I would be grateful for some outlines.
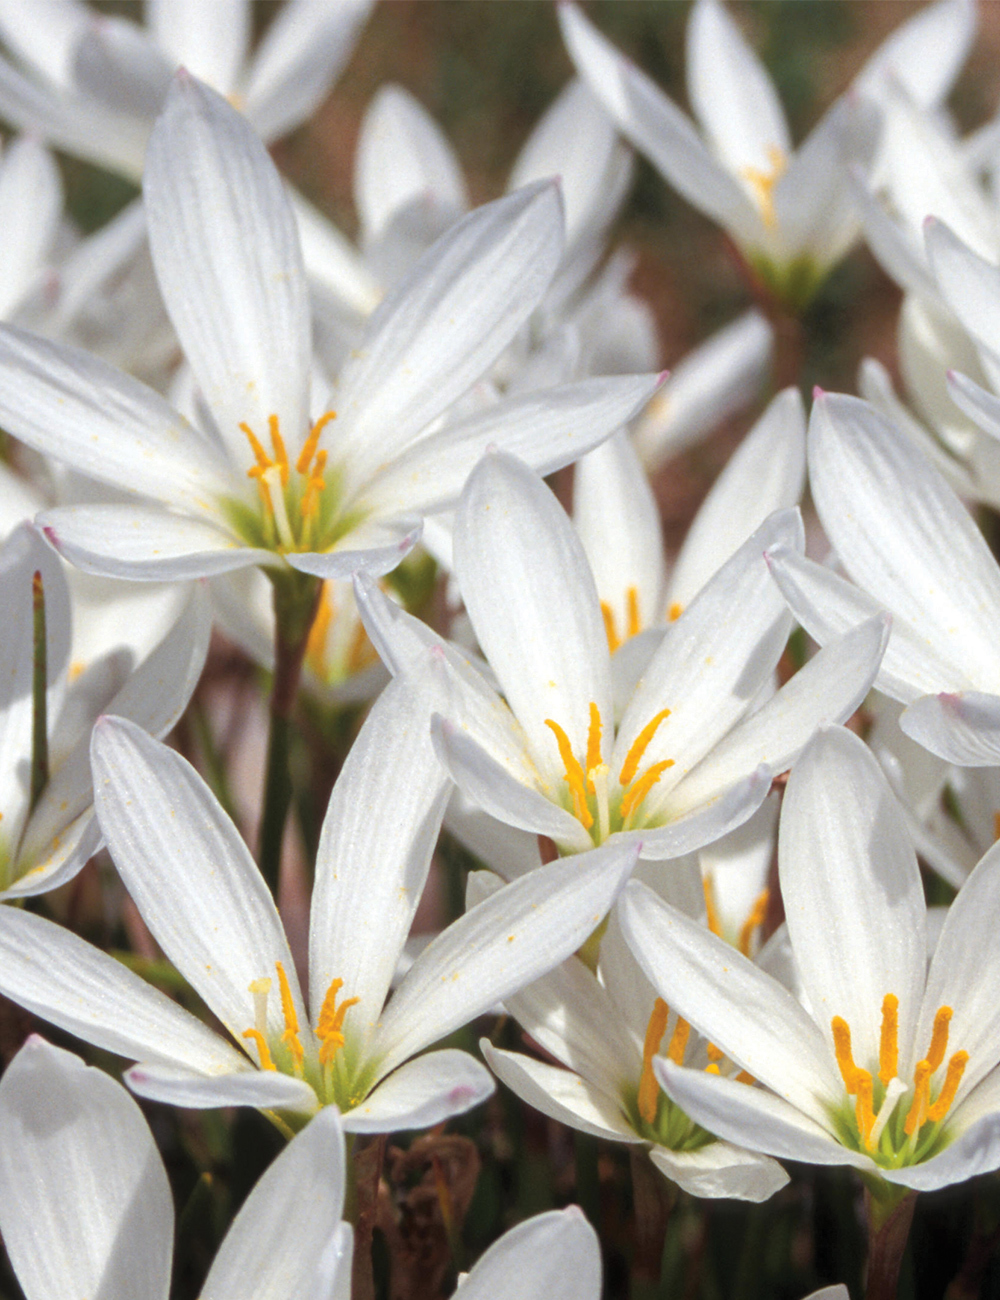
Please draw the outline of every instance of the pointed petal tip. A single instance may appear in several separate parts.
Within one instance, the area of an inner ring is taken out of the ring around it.
[[[657,387],[661,386],[669,379],[671,372],[669,369],[663,369],[657,376]]]
[[[813,396],[814,402],[817,402],[826,396],[826,391],[819,385],[814,385],[813,390]]]

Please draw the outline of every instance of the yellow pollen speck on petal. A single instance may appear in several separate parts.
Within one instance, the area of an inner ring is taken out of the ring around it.
[[[884,1087],[896,1076],[898,1065],[898,997],[890,992],[885,996],[882,1006],[882,1018],[879,1053],[879,1078]]]
[[[929,1063],[926,1059],[917,1063],[914,1073],[914,1096],[904,1124],[904,1131],[907,1137],[914,1135],[926,1120],[929,1100],[929,1082],[932,1071]]]
[[[629,750],[619,776],[619,783],[623,786],[629,785],[635,776],[643,755],[659,726],[670,714],[670,709],[665,708],[657,713],[641,731]]]
[[[756,899],[750,912],[740,931],[738,942],[739,951],[745,956],[749,956],[753,936],[763,923],[765,918],[770,897],[770,889],[764,888]]]
[[[246,1039],[252,1039],[257,1047],[259,1056],[260,1068],[264,1070],[275,1071],[276,1068],[271,1057],[267,1043],[262,1033],[254,1028],[243,1031],[242,1037]]]
[[[627,790],[621,801],[620,810],[623,819],[628,818],[657,782],[664,771],[675,765],[673,759],[666,759],[650,767],[640,780],[639,780]]]
[[[770,167],[766,172],[750,166],[742,168],[740,173],[749,183],[754,192],[763,222],[768,229],[775,229],[778,223],[774,204],[773,193],[775,186],[787,168],[787,158],[783,150],[775,146],[771,146],[766,150]]]
[[[944,1118],[953,1102],[959,1085],[969,1058],[968,1052],[963,1050],[956,1053],[950,1059],[944,1084],[935,1102],[927,1108],[926,1119],[932,1122],[938,1122]]]
[[[612,655],[622,644],[621,640],[617,633],[614,614],[608,602],[600,601],[600,607],[609,648]]]
[[[871,1074],[866,1070],[858,1069],[855,1076],[856,1088],[856,1098],[855,1113],[858,1130],[867,1149],[871,1147],[871,1135],[875,1122],[875,1116],[873,1106],[873,1082]]]
[[[714,886],[711,872],[707,872],[704,876],[702,882],[706,908],[706,921],[711,932],[717,936],[722,936],[722,927],[715,901]]]
[[[634,637],[641,631],[641,619],[640,615],[638,590],[635,585],[630,585],[626,591],[627,627],[627,639]]]
[[[690,1025],[683,1019],[678,1017],[667,1052],[667,1056],[674,1064],[683,1065],[686,1048],[690,1032]]]
[[[935,1014],[931,1042],[926,1058],[929,1064],[931,1073],[937,1070],[943,1061],[947,1049],[950,1023],[953,1013],[952,1009],[947,1006],[941,1006]]]
[[[845,1020],[838,1016],[834,1016],[831,1021],[831,1027],[834,1043],[836,1058],[848,1095],[853,1095],[857,1089],[857,1076],[861,1073],[855,1063],[852,1054],[850,1029]]]
[[[69,668],[68,675],[70,681],[75,681],[86,671],[86,662],[79,660],[72,662]]]
[[[593,817],[587,805],[587,777],[581,765],[573,753],[569,739],[564,730],[553,719],[545,719],[544,724],[550,728],[555,736],[574,806],[574,814],[587,830],[593,825]]]
[[[661,999],[657,997],[647,1025],[643,1050],[643,1064],[637,1100],[637,1106],[641,1117],[648,1125],[655,1122],[659,1090],[659,1086],[652,1068],[652,1060],[657,1053],[666,1029],[669,1012],[667,1004]]]
[[[669,622],[674,622],[678,620],[683,612],[683,607],[680,603],[675,601],[670,604],[667,617]]]

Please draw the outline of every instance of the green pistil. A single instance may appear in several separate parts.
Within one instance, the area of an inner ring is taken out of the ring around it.
[[[945,1120],[924,1123],[915,1135],[907,1136],[904,1127],[909,1107],[909,1095],[904,1093],[897,1101],[891,1116],[885,1125],[874,1148],[868,1149],[861,1137],[857,1124],[854,1099],[847,1096],[840,1106],[828,1111],[838,1139],[848,1149],[867,1155],[882,1168],[895,1169],[921,1163],[935,1156],[948,1145],[949,1139]],[[885,1099],[885,1087],[877,1077],[873,1080],[873,1109],[877,1115]]]
[[[797,314],[801,312],[809,305],[826,278],[829,268],[821,265],[812,257],[803,255],[790,261],[773,261],[760,251],[748,253],[748,260],[754,271],[771,295],[790,311]]]
[[[639,1113],[637,1101],[637,1090],[632,1091],[623,1099],[628,1120],[635,1132],[648,1141],[676,1152],[693,1152],[718,1140],[693,1120],[661,1090],[658,1095],[656,1116],[653,1123],[647,1123]]]

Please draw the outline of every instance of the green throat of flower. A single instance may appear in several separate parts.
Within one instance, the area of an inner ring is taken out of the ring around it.
[[[294,464],[290,462],[276,413],[268,417],[269,452],[249,424],[241,423],[239,427],[248,440],[255,461],[246,474],[257,483],[259,502],[256,509],[240,499],[229,498],[223,504],[237,533],[250,545],[281,553],[326,551],[361,521],[360,512],[343,511],[339,472],[328,464],[328,452],[319,446],[324,430],[336,417],[336,412],[328,411],[315,422]]]

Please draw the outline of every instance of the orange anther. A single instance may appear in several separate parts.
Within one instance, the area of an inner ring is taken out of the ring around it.
[[[935,1014],[933,1026],[931,1043],[926,1058],[929,1064],[931,1073],[937,1070],[943,1061],[947,1048],[950,1022],[953,1014],[952,1008],[942,1005]]]
[[[770,894],[769,888],[764,888],[756,899],[750,912],[740,931],[738,942],[739,951],[745,956],[749,956],[753,936],[763,923],[766,915]]]
[[[944,1118],[952,1104],[969,1058],[968,1052],[964,1050],[954,1053],[949,1062],[944,1084],[934,1103],[927,1107],[926,1119],[932,1122],[938,1122]]]
[[[896,1075],[898,1067],[898,997],[890,992],[883,1000],[879,1055],[879,1079],[885,1087]]]
[[[264,1070],[275,1071],[276,1068],[271,1057],[267,1043],[262,1034],[257,1029],[253,1028],[243,1031],[242,1037],[254,1041],[258,1049],[260,1068]]]
[[[658,1051],[666,1028],[669,1012],[667,1004],[661,999],[657,997],[647,1025],[643,1050],[643,1064],[637,1099],[637,1105],[641,1118],[648,1124],[655,1123],[659,1092],[659,1086],[652,1068],[652,1060]]]
[[[837,1062],[848,1094],[853,1095],[857,1089],[857,1077],[860,1072],[853,1059],[850,1029],[845,1020],[838,1016],[834,1016],[831,1021],[831,1025]]]
[[[635,776],[644,753],[659,726],[670,714],[670,709],[663,709],[654,716],[640,732],[629,750],[619,776],[619,783],[623,786],[629,785]]]
[[[686,1047],[690,1033],[690,1024],[678,1016],[667,1052],[667,1058],[677,1065],[683,1065]]]
[[[646,796],[651,788],[658,782],[663,772],[674,765],[674,760],[666,759],[650,767],[641,778],[628,789],[622,798],[620,806],[620,813],[623,820],[628,818],[632,812],[642,801]]]
[[[914,1073],[914,1096],[904,1124],[904,1132],[909,1137],[921,1127],[927,1116],[929,1097],[929,1082],[932,1071],[929,1063],[926,1059],[917,1063]]]
[[[639,606],[638,590],[635,585],[630,585],[626,591],[627,627],[626,640],[636,636],[641,630],[641,622]]]
[[[586,769],[588,773],[601,764],[601,746],[602,726],[600,714],[596,704],[592,701],[589,706],[589,723],[587,744]],[[589,783],[592,791],[592,783]]]
[[[713,934],[722,937],[722,927],[715,900],[713,879],[710,871],[703,876],[702,884],[706,907],[706,918],[708,927]]]
[[[323,414],[314,424],[300,452],[296,465],[297,473],[305,474],[316,450],[321,434],[326,425],[336,418],[336,412],[331,410]]]

